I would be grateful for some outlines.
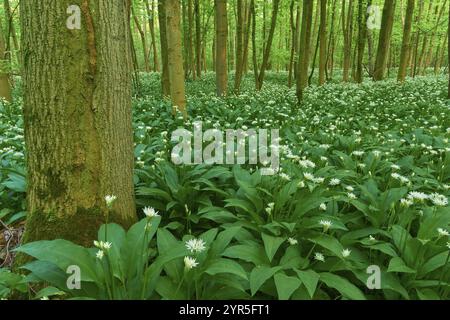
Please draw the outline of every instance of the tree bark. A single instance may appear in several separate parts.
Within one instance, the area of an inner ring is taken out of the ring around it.
[[[195,40],[196,66],[197,75],[200,79],[201,76],[202,70],[202,51],[201,30],[201,26],[200,5],[200,0],[194,0],[194,4],[195,24]]]
[[[237,15],[236,38],[236,68],[234,88],[234,92],[239,92],[244,66],[244,35],[243,31],[244,27],[245,19],[243,3],[243,0],[237,0],[236,4],[237,8]]]
[[[299,59],[298,67],[299,69],[297,75],[297,97],[300,103],[303,99],[303,94],[304,90],[307,86],[308,78],[308,74],[309,60],[311,44],[311,30],[312,24],[313,4],[313,0],[304,0],[303,4],[302,15],[302,23],[300,39]]]
[[[355,78],[357,83],[363,83],[363,62],[367,32],[367,17],[368,19],[366,7],[363,0],[359,0],[358,3],[358,49],[357,53],[356,72]]]
[[[158,12],[160,32],[161,57],[162,61],[162,70],[161,79],[162,93],[165,97],[171,95],[170,90],[169,68],[168,51],[167,33],[166,26],[167,26],[166,21],[166,0],[160,0],[158,3]]]
[[[320,38],[319,61],[319,85],[323,85],[326,80],[326,64],[327,42],[327,0],[320,0],[321,9],[320,10]]]
[[[269,33],[263,56],[263,59],[258,77],[258,81],[257,82],[258,86],[255,88],[259,91],[262,87],[265,75],[265,72],[269,61],[272,44],[276,25],[278,13],[279,8],[280,0],[274,0],[273,3],[273,10],[272,14],[271,25]]]
[[[159,64],[158,53],[156,43],[155,29],[154,22],[154,17],[155,11],[154,4],[153,0],[149,0],[152,2],[152,6],[151,10],[149,5],[148,0],[144,0],[146,6],[146,10],[148,17],[148,22],[150,31],[151,39],[151,45],[153,53],[153,63],[154,71],[158,72],[160,71]]]
[[[6,101],[11,102],[12,100],[11,87],[9,79],[9,75],[7,71],[6,70],[6,65],[10,63],[9,62],[6,58],[5,49],[4,34],[2,24],[0,18],[0,98],[4,98]]]
[[[116,222],[128,228],[136,219],[133,179],[133,146],[131,92],[132,61],[130,44],[129,19],[130,12],[127,3],[119,0],[80,0],[71,2],[80,6],[82,13],[82,30],[68,30],[63,23],[66,18],[66,4],[60,0],[20,1],[21,16],[22,44],[25,53],[23,60],[25,142],[27,150],[27,200],[28,214],[24,242],[46,239],[62,238],[84,245],[92,245],[92,240],[96,239],[99,226],[107,221]],[[105,195],[114,195],[118,197],[111,211],[106,208]]]
[[[186,102],[185,89],[183,60],[182,47],[182,39],[180,21],[181,16],[180,11],[180,0],[165,0],[166,29],[167,43],[168,69],[170,84],[170,91],[173,108],[173,114],[176,115],[179,111],[186,120],[187,118]]]
[[[227,64],[227,45],[228,35],[227,0],[215,0],[216,26],[216,60],[215,58],[216,66],[216,92],[218,96],[223,96],[227,94],[228,75]]]
[[[414,12],[415,0],[408,0],[406,13],[405,18],[405,23],[404,27],[402,44],[398,74],[397,78],[398,82],[404,82],[406,77],[408,62],[410,54],[411,46],[411,40],[412,20]]]
[[[141,25],[139,19],[136,15],[133,4],[131,7],[133,19],[134,19],[135,25],[141,38],[142,46],[143,50],[144,62],[145,71],[148,72],[150,71],[149,54],[146,37]]]
[[[383,12],[382,23],[380,32],[378,45],[376,62],[373,76],[375,81],[380,81],[384,79],[387,64],[389,55],[390,42],[391,38],[394,17],[395,5],[395,0],[386,0],[384,5]]]

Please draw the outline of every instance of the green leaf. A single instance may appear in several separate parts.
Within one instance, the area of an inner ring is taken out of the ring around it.
[[[407,266],[403,260],[399,257],[393,257],[390,261],[389,265],[388,270],[387,272],[391,272],[408,273],[416,273],[416,270],[413,269]]]
[[[280,267],[274,267],[272,268],[268,266],[258,266],[254,268],[250,274],[250,287],[252,296],[254,296],[262,285],[268,280],[277,272],[282,268]]]
[[[302,282],[306,288],[311,298],[313,298],[317,287],[318,282],[320,278],[319,274],[312,270],[307,270],[303,271],[299,270],[295,270],[299,278]]]
[[[213,276],[217,274],[228,273],[236,275],[244,279],[244,280],[248,280],[248,278],[247,274],[240,264],[232,260],[223,258],[222,258],[214,260],[210,265],[209,265],[205,271],[208,274]]]
[[[301,283],[301,281],[297,278],[288,276],[283,273],[276,273],[274,277],[275,284],[277,289],[278,295],[279,300],[288,300],[295,291],[296,290],[300,287]]]
[[[279,237],[275,237],[262,233],[261,235],[264,243],[265,251],[270,262],[272,262],[273,258],[278,250],[280,246],[280,245],[287,239]]]
[[[265,254],[263,247],[255,244],[247,244],[245,245],[237,245],[229,247],[223,252],[222,256],[243,260],[248,262],[252,262],[255,265],[261,265],[265,264],[269,262]]]
[[[320,273],[320,280],[329,287],[335,289],[341,293],[345,297],[352,300],[367,300],[361,290],[346,279],[340,276],[330,273]]]

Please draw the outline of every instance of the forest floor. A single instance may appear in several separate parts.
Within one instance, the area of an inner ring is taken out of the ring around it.
[[[362,291],[366,297],[380,295],[385,298],[402,297],[449,297],[450,275],[445,261],[450,245],[448,241],[450,181],[450,106],[446,96],[447,77],[418,77],[400,86],[393,79],[377,83],[368,81],[363,84],[331,84],[307,89],[305,101],[300,107],[296,103],[295,89],[286,87],[286,74],[269,73],[262,91],[256,92],[252,89],[253,79],[245,79],[241,94],[222,98],[215,97],[214,76],[208,72],[201,80],[187,83],[189,122],[171,116],[170,102],[160,98],[160,76],[153,74],[143,75],[133,101],[136,168],[135,181],[139,214],[145,206],[151,206],[160,212],[163,224],[178,240],[188,233],[196,235],[215,227],[223,229],[237,223],[248,232],[233,240],[235,246],[253,245],[265,249],[272,266],[283,265],[283,253],[292,254],[279,243],[269,253],[266,233],[294,245],[299,244],[301,266],[322,275],[323,288],[317,289],[317,296],[334,299],[338,295],[357,299]],[[181,127],[192,130],[193,122],[202,121],[203,129],[280,129],[281,174],[260,177],[256,165],[228,166],[177,166],[171,163],[171,133]],[[25,197],[26,192],[23,126],[19,83],[14,104],[0,104],[0,262],[0,267],[10,264],[9,253],[21,231],[21,227],[26,216]],[[379,265],[390,274],[385,286],[389,293],[366,292],[364,273],[369,264]],[[262,283],[260,288],[252,287],[252,295],[279,298],[280,291]],[[230,251],[223,256],[236,259],[250,275],[252,261]],[[289,292],[293,299],[313,294],[307,285],[306,289]],[[173,298],[170,292],[162,289],[157,292],[161,298]],[[410,250],[422,246],[425,253],[419,257]],[[238,297],[248,298],[249,290],[244,290]],[[275,286],[282,286],[280,277],[275,277]],[[417,276],[415,282],[407,277],[411,272]],[[227,298],[217,291],[216,298]],[[294,277],[287,270],[285,277]]]

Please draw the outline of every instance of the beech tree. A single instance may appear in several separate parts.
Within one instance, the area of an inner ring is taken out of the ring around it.
[[[401,53],[397,80],[402,83],[405,79],[407,71],[408,61],[411,49],[411,42],[412,20],[414,12],[415,0],[408,0],[406,13],[403,33],[403,37]]]
[[[297,88],[296,86],[297,97],[299,101],[303,101],[303,92],[306,87],[308,83],[308,73],[309,61],[311,46],[311,29],[312,25],[313,5],[313,0],[304,0],[303,4],[302,13],[302,19],[300,41],[298,70],[297,75]]]
[[[131,111],[131,85],[132,61],[130,44],[129,21],[130,9],[123,0],[73,0],[75,14],[80,7],[81,28],[70,29],[65,25],[67,5],[63,0],[20,1],[22,41],[24,51],[23,64],[24,117],[27,154],[28,190],[27,194],[28,216],[24,238],[25,242],[37,240],[62,238],[89,246],[96,237],[99,226],[107,221],[116,222],[128,227],[136,220],[133,180],[133,141]],[[104,200],[106,195],[114,195],[118,199],[109,211]]]
[[[186,103],[183,60],[182,47],[182,40],[180,22],[180,0],[165,0],[164,10],[166,21],[167,52],[168,62],[168,68],[170,87],[170,92],[173,108],[174,116],[177,112],[181,112],[184,118],[187,118]]]
[[[11,86],[9,80],[9,75],[7,71],[6,72],[7,65],[6,52],[5,54],[6,49],[5,48],[4,35],[1,17],[0,19],[0,98],[4,98],[7,101],[12,101],[11,90]]]
[[[219,96],[223,96],[227,94],[228,75],[227,52],[228,30],[227,5],[227,0],[215,0],[216,28],[216,50],[215,54],[216,56],[215,63],[217,95]]]
[[[379,38],[378,45],[376,60],[375,64],[373,77],[375,81],[379,81],[384,79],[387,64],[389,55],[391,36],[394,18],[395,0],[385,0],[383,11],[382,21],[381,26]]]

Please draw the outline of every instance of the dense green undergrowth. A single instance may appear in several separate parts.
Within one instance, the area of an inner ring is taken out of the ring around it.
[[[139,213],[142,220],[127,232],[117,225],[102,226],[96,248],[83,248],[63,240],[27,244],[17,249],[37,259],[22,268],[31,272],[26,276],[15,275],[4,269],[0,271],[0,296],[7,297],[13,290],[27,292],[29,283],[44,282],[50,286],[31,298],[156,299],[448,299],[450,290],[449,239],[450,210],[448,203],[450,180],[450,120],[445,77],[419,77],[400,86],[393,80],[378,83],[336,84],[309,88],[304,103],[298,107],[294,90],[285,86],[286,74],[269,74],[262,92],[253,92],[252,79],[246,78],[241,94],[222,98],[214,97],[214,74],[208,74],[201,80],[187,83],[190,121],[172,117],[170,103],[159,96],[160,84],[158,75],[144,75],[134,100],[134,122],[136,169],[134,175]],[[281,130],[281,173],[273,176],[262,176],[256,165],[228,166],[176,166],[170,162],[171,132],[182,126],[191,130],[194,121],[202,121],[204,129],[260,128]],[[24,218],[26,186],[24,164],[23,123],[20,113],[21,100],[0,106],[0,219],[9,226]],[[81,267],[81,289],[67,289],[67,268],[74,265]],[[380,270],[379,284],[374,277]]]

